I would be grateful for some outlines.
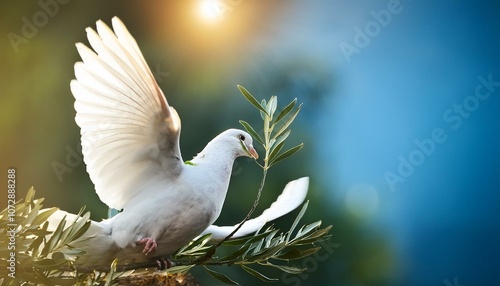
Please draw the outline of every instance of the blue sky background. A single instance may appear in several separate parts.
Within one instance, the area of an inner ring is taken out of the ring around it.
[[[500,191],[499,113],[500,107],[500,89],[495,90],[455,131],[443,118],[443,113],[457,103],[461,104],[467,96],[474,96],[479,76],[487,77],[491,74],[496,82],[500,81],[500,22],[498,15],[500,6],[498,1],[401,1],[402,12],[392,16],[391,22],[358,54],[353,55],[348,64],[338,46],[342,42],[353,43],[354,27],[363,28],[372,18],[369,12],[383,10],[385,1],[367,1],[361,6],[358,0],[348,4],[341,2],[338,7],[324,10],[319,7],[312,14],[319,13],[330,19],[309,36],[323,38],[319,53],[323,53],[335,68],[338,85],[333,96],[324,105],[321,119],[315,129],[318,146],[316,156],[318,161],[326,161],[330,167],[321,170],[325,178],[334,178],[335,193],[330,196],[332,204],[342,208],[352,186],[362,182],[370,195],[354,189],[360,208],[373,204],[378,205],[371,215],[365,217],[367,227],[380,227],[387,231],[404,268],[404,285],[439,285],[441,280],[457,277],[461,285],[490,285],[500,282],[497,271],[500,264]],[[404,182],[395,184],[395,191],[391,191],[384,177],[386,170],[397,174],[400,155],[407,157],[416,147],[413,140],[429,138],[434,128],[442,128],[447,137]]]

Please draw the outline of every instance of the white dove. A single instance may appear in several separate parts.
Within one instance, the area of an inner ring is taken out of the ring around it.
[[[181,123],[177,112],[169,105],[154,78],[136,42],[120,20],[116,16],[112,20],[114,32],[101,21],[97,21],[97,32],[90,28],[86,28],[88,39],[94,51],[80,43],[75,44],[83,61],[75,64],[76,80],[71,80],[71,90],[75,98],[76,121],[81,129],[82,150],[89,175],[101,200],[112,208],[124,210],[112,218],[99,222],[92,221],[89,229],[73,246],[84,250],[88,253],[78,259],[77,263],[92,265],[108,264],[117,257],[120,263],[144,261],[168,256],[202,233],[213,233],[213,239],[220,240],[230,233],[236,226],[228,227],[211,226],[220,214],[228,188],[233,163],[237,157],[246,156],[257,159],[258,155],[252,144],[252,137],[244,131],[235,129],[226,130],[211,140],[195,158],[188,162],[183,162],[179,146]],[[245,223],[234,237],[242,236],[256,231],[269,221],[290,212],[303,202],[308,188],[308,178],[302,178],[288,184],[275,203],[260,216]],[[50,218],[52,222],[60,221],[65,214],[67,220],[72,220],[73,215],[59,211]]]

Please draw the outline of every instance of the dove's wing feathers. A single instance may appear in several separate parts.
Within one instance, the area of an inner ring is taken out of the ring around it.
[[[141,191],[141,186],[147,183],[140,178],[152,178],[144,175],[144,171],[150,174],[161,174],[165,179],[173,178],[179,174],[183,166],[182,159],[179,148],[180,120],[175,110],[169,106],[145,61],[134,39],[120,20],[116,17],[112,20],[115,33],[101,21],[97,21],[97,32],[90,28],[86,30],[89,41],[93,51],[81,43],[77,43],[77,49],[83,61],[75,64],[76,80],[71,81],[71,89],[75,98],[76,120],[81,129],[82,150],[89,175],[95,185],[96,191],[102,201],[112,208],[120,209]]]
[[[270,207],[264,211],[261,215],[253,219],[246,221],[243,225],[232,237],[233,238],[241,237],[255,232],[263,227],[266,223],[282,216],[297,208],[304,200],[307,194],[309,183],[309,177],[304,177],[290,182],[285,187],[283,191],[276,201],[272,203]],[[214,225],[210,225],[202,234],[212,233],[211,239],[214,241],[219,241],[223,239],[233,231],[239,225],[221,227]]]

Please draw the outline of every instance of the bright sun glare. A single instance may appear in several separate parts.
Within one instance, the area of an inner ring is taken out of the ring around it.
[[[199,10],[200,15],[206,20],[212,22],[216,22],[214,21],[220,20],[221,15],[219,9],[218,10],[217,0],[202,0],[204,1],[200,1]]]

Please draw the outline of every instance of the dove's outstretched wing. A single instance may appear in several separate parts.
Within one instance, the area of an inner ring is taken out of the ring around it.
[[[97,21],[97,32],[90,28],[86,28],[88,39],[94,51],[80,43],[75,44],[83,61],[75,64],[76,80],[71,81],[71,90],[75,98],[76,120],[81,129],[82,150],[89,175],[95,185],[96,191],[102,201],[112,208],[120,209],[140,192],[143,184],[148,184],[141,179],[145,172],[160,175],[168,179],[178,175],[183,167],[183,163],[179,147],[180,120],[175,110],[169,106],[142,54],[136,42],[119,18],[114,17],[112,21],[114,32],[101,21]]]
[[[232,237],[233,238],[241,237],[253,233],[262,228],[266,223],[282,216],[297,208],[304,200],[307,194],[309,183],[309,177],[304,177],[290,182],[285,187],[283,191],[276,201],[272,203],[270,207],[264,211],[261,215],[253,219],[246,221],[243,225]],[[210,225],[202,234],[202,235],[210,233],[212,234],[211,240],[216,241],[220,241],[230,234],[239,225],[229,226],[222,226]]]

